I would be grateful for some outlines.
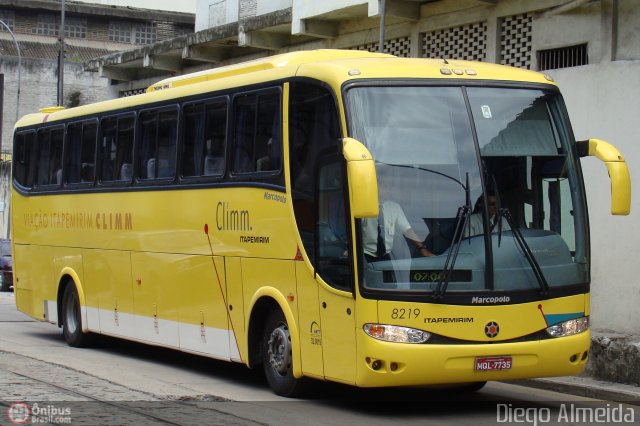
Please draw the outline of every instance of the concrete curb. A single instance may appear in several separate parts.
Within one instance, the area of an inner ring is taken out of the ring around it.
[[[640,406],[640,387],[599,380],[589,377],[578,376],[574,377],[562,377],[531,379],[512,381],[507,383],[536,388],[601,400],[631,404]]]

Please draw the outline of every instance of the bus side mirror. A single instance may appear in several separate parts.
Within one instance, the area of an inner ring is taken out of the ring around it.
[[[347,165],[347,171],[349,190],[350,207],[351,213],[355,218],[374,217],[378,217],[378,191],[376,173],[374,161],[369,151],[361,142],[351,138],[343,138],[343,152]]]
[[[589,140],[576,142],[578,148],[578,152],[581,157],[590,156],[595,156],[603,162],[607,168],[610,177],[611,185],[611,214],[616,215],[627,215],[630,213],[631,193],[631,186],[630,177],[627,165],[621,153],[612,145],[602,140],[596,139],[589,139]]]

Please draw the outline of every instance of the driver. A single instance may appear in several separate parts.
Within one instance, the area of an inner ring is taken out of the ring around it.
[[[378,184],[380,201],[379,212],[378,218],[366,218],[362,220],[363,234],[363,245],[365,256],[369,262],[380,260],[390,260],[391,249],[395,235],[398,231],[414,244],[419,254],[424,257],[434,256],[435,255],[426,248],[421,240],[411,227],[407,219],[401,206],[397,203],[388,199],[390,191],[389,184],[389,179],[384,176],[379,174]]]

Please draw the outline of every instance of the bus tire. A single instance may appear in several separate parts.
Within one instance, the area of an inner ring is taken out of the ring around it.
[[[62,321],[63,335],[66,342],[73,347],[84,347],[88,345],[90,340],[90,334],[82,332],[82,326],[81,309],[77,289],[73,283],[69,283],[66,287],[64,291],[62,303]]]
[[[293,367],[291,337],[289,333],[288,325],[284,316],[280,309],[272,312],[268,315],[263,332],[261,353],[264,372],[269,385],[276,394],[285,397],[296,397],[302,394],[305,383],[303,379],[296,379],[293,375]]]

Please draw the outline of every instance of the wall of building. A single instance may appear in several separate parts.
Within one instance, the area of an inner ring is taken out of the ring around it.
[[[640,246],[637,241],[638,232],[636,227],[640,220],[640,199],[637,195],[640,158],[637,125],[640,108],[640,61],[618,61],[548,72],[559,84],[564,95],[577,141],[592,138],[604,139],[615,145],[623,154],[630,168],[633,195],[630,216],[610,216],[610,186],[606,167],[598,160],[589,157],[582,160],[590,217],[592,260],[592,319],[595,329],[607,329],[629,333],[640,334],[640,317],[637,313],[640,305],[640,284],[633,264],[640,255]]]
[[[41,108],[57,105],[58,66],[57,61],[23,58],[20,79],[20,103],[19,112],[20,116],[37,111]],[[100,77],[95,73],[85,73],[81,64],[66,62],[64,73],[64,89],[63,93],[65,105],[84,104],[107,99],[109,81]],[[0,60],[0,73],[4,74],[5,84],[2,144],[3,148],[10,146],[12,137],[11,130],[15,124],[16,112],[17,86],[18,88],[17,58],[7,57]]]
[[[20,79],[20,99],[19,112],[20,116],[38,111],[41,107],[55,106],[57,102],[57,61],[24,58],[22,62],[22,67]],[[104,100],[109,97],[109,81],[100,77],[95,73],[85,73],[81,64],[65,63],[64,78],[64,92],[65,104],[84,104]],[[0,61],[0,74],[4,74],[4,101],[2,145],[2,152],[7,151],[12,145],[12,130],[16,120],[16,113],[18,78],[18,58],[6,57]],[[0,238],[6,238],[8,229],[8,211],[9,201],[8,168],[0,167],[0,171],[4,172],[0,178]]]

